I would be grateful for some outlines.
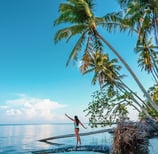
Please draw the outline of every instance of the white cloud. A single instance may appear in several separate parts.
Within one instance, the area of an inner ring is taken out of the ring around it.
[[[8,116],[21,115],[22,115],[22,112],[20,110],[14,109],[8,109],[7,111],[6,109],[6,113]]]
[[[4,105],[2,106],[0,106],[0,109],[7,109],[9,107]]]
[[[5,105],[1,106],[0,106],[0,116],[6,119],[6,121],[11,122],[15,121],[19,123],[20,122],[24,122],[22,123],[29,122],[52,122],[54,117],[58,117],[57,116],[55,113],[55,111],[60,109],[66,107],[66,105],[53,101],[52,100],[47,98],[45,99],[41,99],[37,98],[29,97],[25,95],[19,95],[17,99],[9,100],[6,101]],[[1,122],[5,121],[3,120],[5,119],[1,120],[0,121]],[[3,112],[3,115],[1,115],[2,114]]]

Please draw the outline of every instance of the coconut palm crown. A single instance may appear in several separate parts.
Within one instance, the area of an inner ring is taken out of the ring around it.
[[[132,26],[134,30],[135,28],[137,32],[139,37],[139,41],[143,41],[144,37],[147,37],[152,34],[155,38],[155,41],[158,46],[158,1],[156,0],[119,0],[119,2],[122,7],[124,11],[124,19],[126,19],[126,22],[131,28]]]
[[[94,5],[92,0],[67,0],[67,2],[65,3],[61,3],[59,9],[59,13],[60,13],[59,17],[55,20],[54,25],[56,25],[64,23],[68,23],[68,27],[60,29],[56,34],[54,38],[54,39],[56,43],[62,39],[66,39],[67,41],[68,42],[73,36],[78,35],[80,36],[75,45],[68,59],[67,64],[68,65],[71,59],[72,60],[77,60],[77,56],[80,50],[81,52],[83,48],[83,47],[86,43],[87,37],[92,34],[95,34],[96,26],[100,26],[104,27],[105,22],[105,18],[103,17],[98,17],[94,16],[93,12],[92,12]]]

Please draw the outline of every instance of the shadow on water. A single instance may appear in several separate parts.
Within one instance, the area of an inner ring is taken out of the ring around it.
[[[35,151],[31,153],[36,154],[41,154],[42,152],[42,154],[46,153],[44,154],[51,153],[58,153],[73,152],[71,151],[76,152],[96,152],[100,153],[109,154],[110,150],[109,146],[103,145],[85,145],[77,147],[73,146],[64,146],[57,148],[56,148],[45,150]]]

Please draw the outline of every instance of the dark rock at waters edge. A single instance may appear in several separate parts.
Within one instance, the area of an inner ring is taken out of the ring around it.
[[[148,138],[153,137],[158,135],[158,127],[157,123],[153,120],[148,118],[144,118],[137,122],[125,121],[123,120],[119,122],[114,132],[114,139],[113,143],[112,154],[148,154],[148,148],[149,142]]]
[[[59,153],[64,152],[62,153],[66,152],[79,151],[90,151],[102,153],[107,154],[109,154],[110,150],[110,147],[105,145],[86,145],[76,147],[74,146],[69,145],[71,146],[65,146],[57,148],[52,149],[42,150],[31,152],[34,154],[40,154],[55,153]]]
[[[136,124],[131,122],[125,122],[121,121],[118,125],[114,132],[114,137],[112,153],[115,154],[147,154],[148,152],[148,140],[144,133],[142,132],[138,129]]]
[[[158,136],[158,124],[155,120],[148,118],[142,118],[139,123],[138,121],[137,124],[138,130],[139,128],[140,130],[146,134],[144,135],[150,138],[156,136]]]

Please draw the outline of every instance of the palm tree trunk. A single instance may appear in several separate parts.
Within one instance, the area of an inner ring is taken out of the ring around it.
[[[147,104],[134,92],[132,91],[134,90],[132,90],[125,84],[121,81],[123,86],[125,87],[125,89],[129,90],[127,92],[131,94],[132,94],[133,98],[135,96],[146,108],[151,109],[151,107]]]
[[[129,66],[125,61],[116,50],[112,47],[110,43],[105,39],[95,30],[94,29],[94,34],[100,38],[114,53],[120,60],[125,66],[132,76],[136,82],[139,87],[142,91],[150,103],[153,108],[158,112],[158,107],[154,101],[152,100],[150,96],[145,89],[137,77]]]
[[[125,84],[120,80],[121,81],[119,84],[119,82],[115,84],[118,89],[124,93],[126,93],[130,95],[132,94],[132,97],[131,98],[136,105],[139,106],[140,109],[144,112],[147,117],[152,118],[149,114],[145,108],[143,108],[143,106],[138,102],[134,96],[136,96],[139,100],[139,101],[143,102],[141,103],[144,104],[148,109],[148,105],[146,104],[145,103],[142,99],[141,101],[141,97],[140,99],[139,96],[138,96]],[[135,106],[134,104],[133,106]]]
[[[147,117],[148,117],[152,119],[152,117],[149,114],[145,108],[143,108],[143,106],[135,98],[134,96],[131,98],[136,105],[139,106],[139,108],[141,109]],[[134,92],[123,83],[122,83],[124,85],[121,87],[126,93],[129,93],[130,96],[130,93],[134,94]],[[135,96],[140,99],[135,93]],[[144,102],[143,103],[145,106],[147,106]],[[130,93],[129,92],[128,90],[130,90]],[[134,105],[133,106],[135,106],[136,109],[136,106]],[[118,87],[119,88],[120,86]],[[126,89],[126,88],[128,88]],[[127,89],[129,89],[127,90]],[[125,87],[124,86],[125,86]]]
[[[153,67],[153,70],[151,70],[151,73],[156,83],[158,83],[158,78],[157,73]]]

